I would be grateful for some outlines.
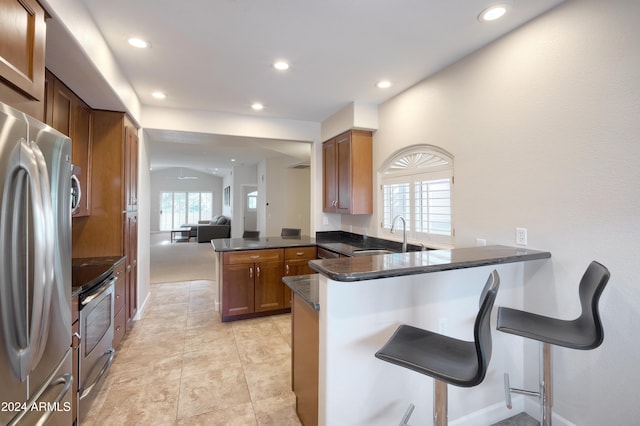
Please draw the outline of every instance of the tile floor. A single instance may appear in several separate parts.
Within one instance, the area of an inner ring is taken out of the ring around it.
[[[291,360],[290,337],[290,314],[221,324],[219,313],[214,310],[215,283],[210,281],[192,281],[179,283],[153,284],[149,305],[143,317],[121,343],[106,382],[90,410],[84,425],[279,425],[301,425],[295,413],[295,397],[291,390],[290,371]]]
[[[219,313],[214,310],[215,290],[213,281],[192,281],[153,285],[150,302],[143,317],[121,343],[106,382],[92,406],[82,426],[134,425],[143,426],[221,425],[228,426],[272,425],[283,426],[301,425],[295,413],[295,397],[291,390],[290,314],[226,323],[220,321]],[[537,421],[522,413],[493,426],[537,425]]]

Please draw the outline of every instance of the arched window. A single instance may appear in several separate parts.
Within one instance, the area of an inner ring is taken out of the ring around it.
[[[383,164],[381,171],[382,177],[381,193],[382,207],[382,228],[391,229],[393,218],[401,214],[406,220],[408,238],[419,241],[449,244],[453,243],[454,230],[452,220],[453,156],[441,149],[430,145],[414,145],[397,152]]]

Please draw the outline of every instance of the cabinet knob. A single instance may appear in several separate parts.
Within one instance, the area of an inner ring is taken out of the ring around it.
[[[285,265],[285,274],[288,275],[289,273],[289,265],[287,265],[289,264]]]
[[[259,277],[260,275],[260,268],[258,265],[256,268],[256,277]]]

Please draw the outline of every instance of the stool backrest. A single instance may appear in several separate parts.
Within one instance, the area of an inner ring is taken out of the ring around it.
[[[500,279],[496,270],[493,270],[487,280],[480,297],[479,304],[479,309],[474,326],[474,338],[478,360],[478,371],[474,379],[467,384],[469,386],[475,386],[483,381],[487,371],[492,352],[492,348],[491,327],[490,322],[492,309],[496,298],[500,283]]]
[[[249,230],[245,230],[243,233],[243,238],[259,238],[259,231]]]
[[[281,236],[288,237],[297,237],[301,236],[301,229],[299,228],[282,228],[281,232]]]
[[[595,261],[592,261],[582,277],[579,287],[579,294],[582,311],[581,316],[575,320],[584,336],[588,336],[587,342],[579,348],[584,350],[597,348],[603,342],[604,336],[604,332],[599,313],[598,305],[600,297],[610,277],[610,272],[605,266]]]

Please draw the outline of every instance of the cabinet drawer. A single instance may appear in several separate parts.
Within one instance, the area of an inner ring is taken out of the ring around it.
[[[267,250],[254,250],[229,253],[224,253],[224,264],[242,264],[272,261],[279,261],[283,259],[283,249],[269,249]]]
[[[126,331],[126,309],[123,308],[115,314],[114,319],[114,335],[112,343],[114,348],[116,348],[119,346],[120,342],[124,336]]]
[[[309,247],[297,247],[285,248],[284,251],[285,260],[304,259],[315,259],[317,254],[317,249],[314,245]]]
[[[124,261],[115,269],[115,275],[117,279],[114,290],[114,312],[118,313],[123,306],[124,306],[126,298],[126,285],[124,271]]]

